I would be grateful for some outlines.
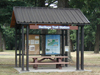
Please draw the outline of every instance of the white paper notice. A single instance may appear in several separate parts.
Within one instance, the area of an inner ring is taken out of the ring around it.
[[[39,39],[39,36],[35,36],[35,39]]]
[[[35,51],[35,45],[30,45],[29,48],[30,51]]]
[[[39,40],[35,40],[35,44],[39,44]]]
[[[67,51],[69,51],[69,46],[65,46],[65,51],[69,52]]]
[[[25,43],[26,45],[26,41],[25,39]]]
[[[31,40],[29,40],[29,44],[31,44]]]
[[[34,39],[32,39],[31,42],[31,44],[34,44]]]

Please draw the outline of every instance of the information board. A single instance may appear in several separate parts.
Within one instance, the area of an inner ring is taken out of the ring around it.
[[[46,43],[45,54],[48,55],[55,55],[60,54],[60,35],[46,35]]]
[[[39,54],[40,52],[40,47],[39,44],[40,46],[39,41],[40,40],[39,35],[29,35],[29,54]],[[25,36],[25,54],[26,52],[26,34]]]

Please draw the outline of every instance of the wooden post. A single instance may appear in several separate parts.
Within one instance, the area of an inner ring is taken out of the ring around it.
[[[66,33],[65,38],[65,46],[68,46],[68,38],[66,37],[68,37],[67,33],[68,35],[67,30],[65,30],[65,35]],[[68,52],[66,50],[65,55],[66,56],[68,56]],[[65,58],[65,62],[68,62],[68,58]],[[68,65],[69,64],[65,64],[66,68]]]
[[[19,67],[21,67],[21,27],[19,27]]]
[[[84,26],[81,26],[81,70],[84,70]]]
[[[79,70],[79,33],[80,35],[79,31],[79,27],[78,25],[77,35],[76,33],[77,39],[76,37],[77,42],[76,53],[76,70]]]
[[[15,25],[15,67],[17,67],[17,25]]]
[[[27,51],[26,56],[26,70],[29,71],[29,46],[28,42],[29,38],[29,25],[27,25],[26,28],[26,53]]]
[[[64,30],[62,30],[62,56],[64,56]]]
[[[24,25],[22,25],[22,71],[24,71]]]

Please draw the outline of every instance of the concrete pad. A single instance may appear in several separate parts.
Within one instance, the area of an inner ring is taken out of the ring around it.
[[[35,69],[31,67],[30,66],[29,71],[26,71],[26,68],[24,69],[25,71],[22,71],[21,68],[14,68],[20,73],[33,72],[48,72],[46,73],[51,72],[78,72],[82,71],[80,72],[89,71],[91,72],[91,70],[76,70],[76,68],[74,67],[69,66],[67,67],[62,67],[62,69],[50,68],[45,67],[47,68],[43,67],[41,67],[37,69]]]

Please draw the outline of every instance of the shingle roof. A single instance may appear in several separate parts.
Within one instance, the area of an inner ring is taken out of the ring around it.
[[[79,24],[77,25],[82,24],[87,24],[91,23],[89,21],[80,10],[81,9],[69,8],[59,8],[55,9],[51,8],[34,7],[13,7],[13,10],[15,18],[17,24]]]

